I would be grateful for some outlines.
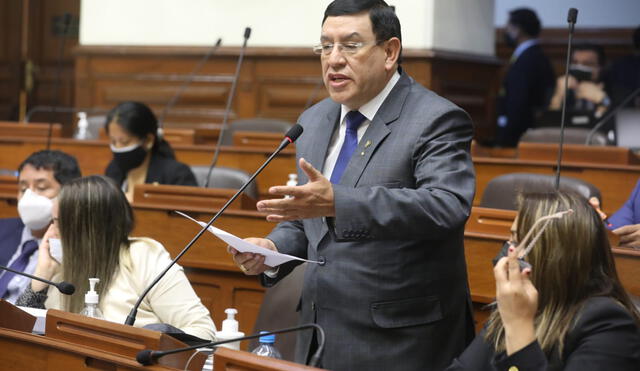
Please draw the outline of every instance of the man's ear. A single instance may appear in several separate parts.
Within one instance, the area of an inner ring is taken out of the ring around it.
[[[384,49],[386,57],[385,62],[385,69],[389,70],[393,69],[396,65],[398,61],[400,55],[401,49],[401,42],[397,37],[393,37],[384,43]]]

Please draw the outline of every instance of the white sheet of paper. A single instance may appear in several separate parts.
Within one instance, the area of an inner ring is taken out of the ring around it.
[[[292,260],[297,260],[312,263],[318,263],[320,262],[300,258],[295,256],[280,253],[249,243],[238,237],[216,227],[210,226],[208,231],[240,252],[245,253],[251,253],[260,254],[265,256],[265,264],[269,266],[274,267]],[[178,214],[197,223],[202,227],[205,227],[207,223],[200,221],[198,221],[183,213],[178,211],[174,211]]]

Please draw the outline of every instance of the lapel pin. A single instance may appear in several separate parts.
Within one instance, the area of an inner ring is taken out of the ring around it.
[[[367,142],[365,144],[365,148],[367,148],[372,144],[371,140],[367,140]]]
[[[365,154],[365,152],[363,151],[359,154],[362,156],[366,155]]]

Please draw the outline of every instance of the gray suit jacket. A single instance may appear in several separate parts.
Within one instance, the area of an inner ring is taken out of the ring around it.
[[[308,264],[300,304],[301,322],[315,322],[324,327],[327,337],[322,366],[334,370],[388,370],[442,370],[463,350],[473,335],[463,244],[463,229],[471,208],[475,187],[475,176],[469,152],[472,130],[471,120],[463,110],[420,85],[404,73],[377,113],[360,142],[341,179],[334,187],[336,217],[280,223],[268,237],[281,252],[325,262],[321,265]],[[327,99],[305,111],[298,121],[305,129],[297,144],[297,158],[304,157],[317,169],[323,168],[328,146],[339,119],[340,105]],[[310,332],[298,335],[297,361],[305,362],[312,340]],[[282,265],[277,279],[262,278],[266,286],[272,285],[292,269],[294,263]],[[306,183],[307,177],[299,171],[300,184]]]

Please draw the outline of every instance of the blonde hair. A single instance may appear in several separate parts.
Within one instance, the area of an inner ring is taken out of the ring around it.
[[[596,212],[586,199],[579,195],[562,191],[556,191],[545,193],[529,193],[521,197],[519,211],[517,218],[517,238],[522,239],[538,218],[561,211],[573,209],[574,213],[559,219],[553,219],[533,247],[527,259],[532,266],[531,281],[538,291],[538,311],[535,319],[536,337],[544,352],[550,357],[555,350],[561,357],[564,347],[564,340],[568,331],[572,328],[586,299],[595,296],[608,296],[617,301],[630,312],[640,325],[640,315],[623,288],[617,275],[614,261],[604,224]],[[489,317],[485,339],[494,345],[496,352],[505,351],[504,328],[497,308]]]
[[[128,248],[129,244],[128,235],[132,231],[134,222],[132,210],[123,193],[111,180],[102,176],[90,176],[74,180],[63,186],[59,195],[59,209],[58,222],[61,240],[64,251],[62,266],[64,280],[76,286],[76,294],[65,297],[62,304],[65,311],[80,312],[84,305],[84,295],[89,287],[88,279],[92,277],[100,278],[100,283],[97,288],[98,292],[103,293],[107,291],[118,268],[120,250]]]

